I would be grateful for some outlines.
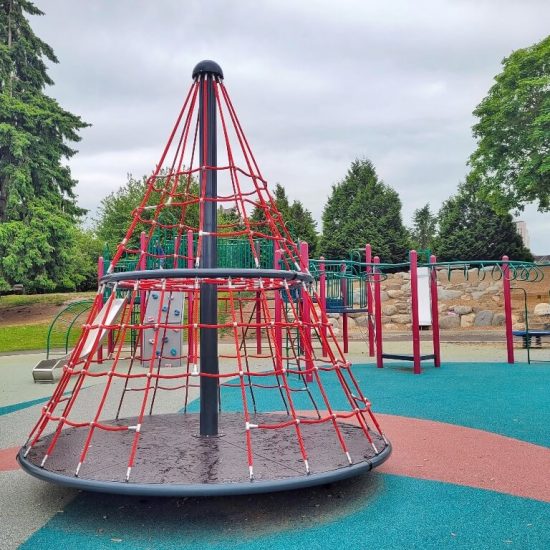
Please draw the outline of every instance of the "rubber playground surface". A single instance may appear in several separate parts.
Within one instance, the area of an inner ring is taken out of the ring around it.
[[[550,364],[500,363],[504,352],[496,346],[477,350],[473,346],[454,356],[475,358],[475,362],[444,362],[440,370],[427,365],[421,376],[413,376],[411,366],[398,362],[378,370],[368,357],[351,354],[357,376],[394,448],[392,456],[379,470],[342,482],[305,490],[250,496],[206,498],[140,498],[87,493],[47,484],[22,473],[14,457],[54,385],[33,385],[30,371],[40,355],[0,356],[0,370],[3,380],[0,390],[0,548],[40,548],[61,547],[85,549],[112,548],[153,549],[199,548],[315,549],[328,548],[550,548]],[[223,400],[224,410],[238,409],[238,403],[229,396]],[[280,406],[274,400],[273,411]],[[443,357],[453,357],[450,350]]]

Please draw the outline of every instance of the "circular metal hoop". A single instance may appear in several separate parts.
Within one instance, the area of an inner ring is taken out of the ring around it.
[[[227,268],[197,268],[193,269],[174,269],[152,270],[135,271],[115,273],[108,274],[101,278],[100,283],[108,283],[132,280],[167,279],[227,279],[231,278],[242,279],[276,279],[290,281],[297,281],[310,283],[315,280],[310,274],[302,272],[271,269],[249,269]]]

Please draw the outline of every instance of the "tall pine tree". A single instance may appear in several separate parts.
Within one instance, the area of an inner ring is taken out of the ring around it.
[[[74,190],[76,182],[71,176],[69,167],[64,163],[77,152],[67,144],[81,140],[77,132],[87,125],[80,118],[61,108],[57,102],[44,93],[45,87],[53,83],[47,73],[46,62],[58,63],[51,47],[34,34],[25,15],[44,15],[30,0],[0,0],[0,222],[22,220],[29,214],[29,203],[35,198],[44,199],[75,219],[85,212],[76,205]]]
[[[372,244],[374,253],[380,256],[383,262],[396,262],[405,260],[409,244],[407,231],[403,224],[401,214],[401,203],[398,193],[379,179],[372,163],[366,159],[354,161],[344,179],[334,186],[323,212],[323,233],[321,241],[321,251],[328,258],[339,259],[348,257],[353,249],[363,249],[366,243]]]
[[[46,62],[56,63],[57,59],[51,47],[36,36],[30,26],[27,16],[43,14],[30,0],[0,0],[0,291],[16,283],[23,283],[28,291],[45,291],[77,288],[93,280],[94,260],[81,249],[85,235],[78,226],[78,218],[85,212],[77,206],[74,190],[76,184],[65,162],[77,152],[68,143],[80,141],[78,131],[87,126],[80,118],[61,108],[57,102],[45,94],[45,88],[53,83],[47,73]]]
[[[431,249],[433,245],[433,241],[436,234],[437,222],[437,217],[431,212],[429,203],[427,203],[422,207],[415,210],[413,214],[413,226],[410,231],[411,237],[411,246],[419,250],[424,250]]]
[[[528,249],[524,245],[521,237],[517,231],[511,215],[497,213],[488,202],[479,197],[475,183],[471,180],[459,186],[458,192],[444,203],[438,214],[439,231],[434,243],[434,250],[438,258],[443,261],[464,260],[496,260],[501,259],[503,255],[507,255],[513,260],[525,260],[532,261],[533,257]]]
[[[273,194],[277,209],[280,213],[286,227],[294,241],[304,241],[308,243],[310,257],[316,257],[318,250],[318,237],[316,229],[316,223],[310,211],[306,209],[300,201],[296,200],[290,203],[284,187],[280,184],[276,184]],[[257,229],[261,231],[265,224],[265,220],[263,211],[260,207],[255,207],[251,215],[251,220],[257,224]]]

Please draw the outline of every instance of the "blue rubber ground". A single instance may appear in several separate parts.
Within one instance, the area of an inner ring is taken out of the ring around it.
[[[350,481],[298,492],[242,497],[199,499],[142,499],[82,493],[21,546],[30,549],[64,547],[82,550],[104,548],[161,549],[192,548],[308,549],[371,548],[451,548],[486,549],[499,548],[550,549],[550,504],[484,490],[387,474],[373,473]],[[395,366],[379,370],[370,365],[355,367],[360,384],[379,412],[441,421],[491,431],[550,447],[550,365],[525,365],[448,363],[442,369],[426,368],[422,376],[413,376],[409,367]],[[223,389],[224,409],[240,409],[240,390]],[[265,390],[261,403],[269,396],[271,410],[282,410],[275,390]],[[305,393],[298,399],[307,405]],[[333,386],[331,396],[338,393]]]
[[[548,548],[550,544],[550,506],[539,502],[447,484],[389,475],[372,474],[374,490],[346,507],[344,515],[336,509],[344,505],[343,498],[305,498],[301,510],[278,499],[269,503],[269,497],[242,498],[232,505],[245,509],[243,513],[232,513],[225,505],[216,509],[217,500],[211,503],[211,511],[191,498],[186,501],[153,499],[140,503],[133,499],[91,494],[80,496],[26,542],[21,548],[27,549],[64,547],[95,550],[100,548],[165,549],[189,548],[214,549],[235,548],[296,550],[300,549],[433,548]],[[280,517],[270,523],[269,515]],[[338,494],[336,488],[331,488],[332,495]],[[264,517],[258,518],[258,508]],[[356,489],[365,489],[359,484]]]
[[[410,365],[396,363],[379,370],[373,365],[355,365],[353,371],[362,390],[372,403],[376,412],[433,420],[489,431],[541,445],[550,446],[550,365],[491,363],[448,363],[442,368],[426,367],[421,375],[413,375]],[[329,388],[331,403],[335,409],[349,408],[344,395],[334,377],[324,376],[324,385]],[[259,402],[271,411],[279,411],[284,408],[279,394],[275,389],[264,390],[256,390]],[[237,411],[242,409],[242,400],[240,388],[225,388],[222,396],[223,410]],[[293,394],[297,409],[310,409],[312,404],[305,393]],[[312,390],[317,403],[322,407],[321,397],[312,384]],[[302,386],[296,377],[291,377],[292,387]],[[275,379],[261,378],[260,382],[275,384]],[[194,402],[189,409],[198,413],[198,402]]]

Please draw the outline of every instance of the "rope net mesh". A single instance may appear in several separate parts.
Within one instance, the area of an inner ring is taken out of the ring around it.
[[[102,466],[96,443],[99,434],[108,434],[113,445],[116,438],[124,438],[124,455],[120,457],[108,480],[132,482],[135,463],[146,459],[151,446],[159,445],[149,418],[164,414],[195,415],[202,378],[216,379],[221,418],[226,410],[239,413],[237,432],[246,454],[242,462],[244,479],[255,480],[256,447],[263,434],[281,432],[302,466],[292,465],[293,475],[315,474],[315,458],[309,454],[308,430],[323,425],[323,438],[331,438],[344,462],[336,461],[332,468],[360,463],[381,453],[388,444],[338,342],[325,311],[320,309],[307,264],[289,233],[256,162],[222,80],[213,78],[220,148],[216,166],[199,166],[199,144],[208,141],[198,135],[208,129],[199,112],[199,95],[205,93],[206,79],[197,78],[192,84],[140,205],[134,212],[126,235],[115,252],[72,352],[51,399],[47,402],[24,447],[24,456],[46,470],[56,454],[67,455],[63,441],[65,432],[79,433],[66,461],[74,467],[70,475],[93,477]],[[257,271],[222,277],[200,268],[206,238],[247,240]],[[217,330],[219,370],[215,375],[201,368],[201,331]],[[200,314],[205,287],[217,290],[217,322],[203,322]],[[260,270],[258,240],[273,242],[273,266],[282,276]],[[205,232],[205,205],[214,202],[218,213],[217,231]],[[218,177],[218,197],[207,197],[206,175],[215,170]],[[120,258],[132,259],[139,270],[115,276]],[[175,236],[168,254],[162,241],[154,242],[160,228]],[[363,439],[362,451],[354,453],[350,438]],[[179,446],[178,431],[167,438]],[[151,262],[159,268],[143,272]],[[153,481],[163,483],[162,475]],[[355,430],[345,429],[353,423]]]

